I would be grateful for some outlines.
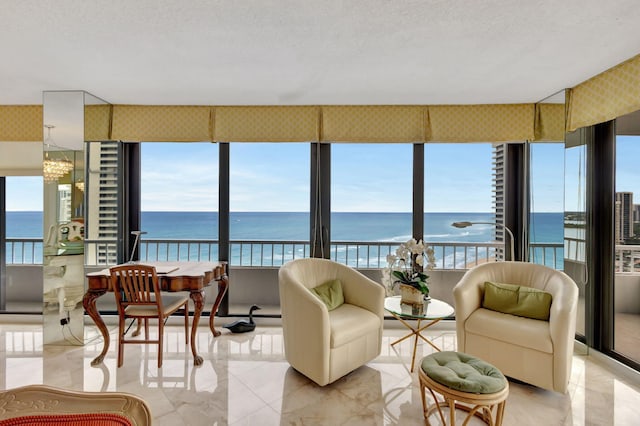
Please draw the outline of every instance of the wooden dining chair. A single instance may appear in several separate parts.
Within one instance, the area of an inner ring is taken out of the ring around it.
[[[169,316],[181,309],[184,309],[185,335],[185,345],[189,343],[189,323],[188,295],[182,294],[171,294],[161,293],[155,266],[135,264],[128,264],[110,268],[111,281],[115,296],[119,318],[118,361],[118,368],[123,365],[123,348],[125,344],[158,344],[158,368],[162,367],[163,355],[163,345],[164,325]],[[124,328],[128,319],[132,319],[131,326],[134,320],[138,320],[138,326],[132,337],[138,336],[142,322],[144,322],[145,332],[144,339],[127,339],[125,336],[128,330]],[[149,319],[158,319],[158,338],[154,339],[149,339]]]

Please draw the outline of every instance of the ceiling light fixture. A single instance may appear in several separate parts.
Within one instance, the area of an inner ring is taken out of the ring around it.
[[[43,161],[43,176],[45,183],[57,182],[59,179],[73,169],[73,163],[65,156],[61,159],[50,158],[48,150],[52,146],[60,149],[53,141],[51,134],[51,129],[55,127],[54,125],[45,124],[44,127],[47,128],[47,136],[44,141],[45,147],[45,157]]]

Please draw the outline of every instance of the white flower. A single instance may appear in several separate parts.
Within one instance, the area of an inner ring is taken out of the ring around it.
[[[403,283],[411,285],[415,284],[420,286],[421,290],[428,294],[428,276],[423,272],[435,268],[435,258],[433,249],[425,245],[422,240],[417,241],[412,238],[396,247],[395,254],[389,253],[386,258],[387,260],[387,267],[382,270],[382,278],[389,295],[392,294],[398,283]]]
[[[425,253],[427,257],[427,270],[431,270],[435,268],[436,266],[436,262],[434,249],[431,247],[427,247],[425,251]]]
[[[411,252],[408,247],[405,242],[405,244],[401,244],[396,250],[396,257],[401,258],[399,259],[404,259],[408,258]]]

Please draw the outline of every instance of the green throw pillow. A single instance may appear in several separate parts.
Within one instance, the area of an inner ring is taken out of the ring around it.
[[[505,311],[511,309],[509,308],[518,304],[518,291],[520,286],[508,284],[498,284],[490,282],[485,282],[484,291],[484,296],[482,304],[484,308],[500,312],[509,313]]]
[[[540,320],[548,321],[552,298],[551,294],[537,289],[510,284],[485,282],[484,292],[484,296],[482,304],[484,308],[500,312]]]
[[[344,298],[341,283],[339,279],[334,279],[311,289],[312,293],[313,293],[323,302],[324,302],[328,309],[330,311],[340,306],[344,303]]]

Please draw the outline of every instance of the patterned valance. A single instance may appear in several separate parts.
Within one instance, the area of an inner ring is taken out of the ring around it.
[[[43,109],[41,105],[2,105],[0,108],[0,141],[43,141]]]
[[[113,106],[111,105],[99,104],[101,105],[85,105],[84,110],[84,132],[86,141],[102,141],[110,139],[110,135]]]
[[[568,108],[567,131],[572,131],[578,128],[608,121],[635,111],[640,110],[640,54],[576,86],[568,91]]]
[[[156,106],[130,105],[85,105],[85,140],[92,141],[101,140],[190,142],[205,141],[230,142],[392,142],[407,143],[436,142],[497,142],[531,140],[562,141],[564,137],[564,104],[501,104],[488,105],[397,106],[393,105],[343,106]],[[37,105],[24,106],[0,106],[0,140],[42,140],[42,107]]]
[[[323,106],[321,110],[322,114],[322,140],[330,142],[425,142],[425,128],[424,115],[425,107],[421,106]]]
[[[535,131],[535,141],[563,141],[565,134],[565,104],[536,104]]]
[[[136,105],[114,105],[110,139],[131,141],[182,142],[212,141],[212,106],[158,106]]]
[[[428,106],[428,140],[436,142],[506,142],[511,141],[534,140],[535,104],[495,104],[493,105],[452,105]]]
[[[225,106],[223,107],[214,107],[215,113],[215,120],[213,140],[217,142],[296,142],[319,141],[319,108],[315,106]]]

